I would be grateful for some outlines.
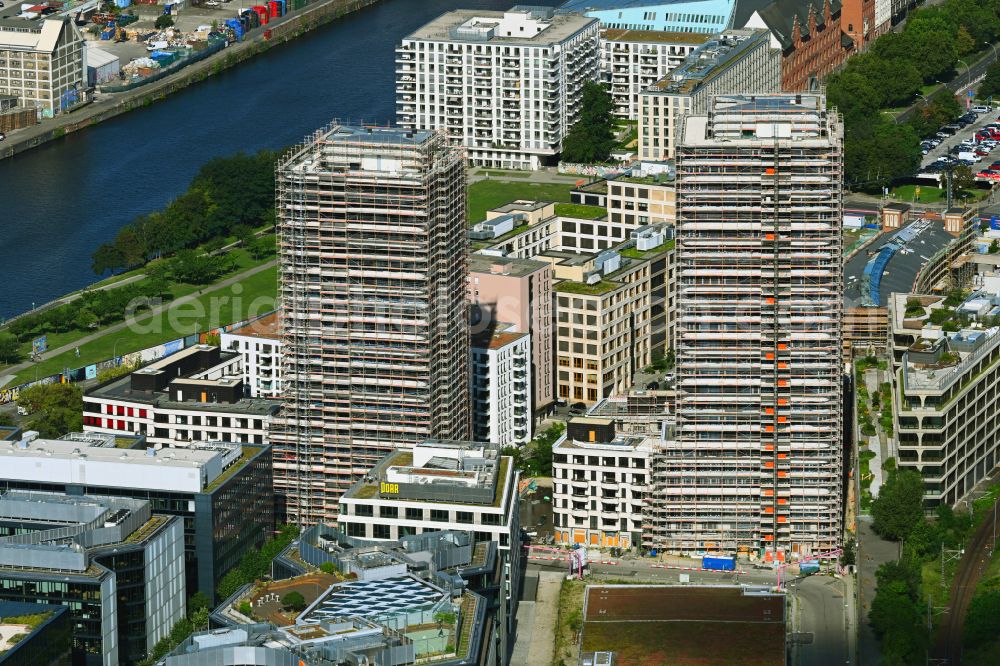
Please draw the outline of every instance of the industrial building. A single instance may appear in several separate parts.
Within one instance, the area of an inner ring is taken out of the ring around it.
[[[530,356],[531,339],[529,334],[512,331],[509,325],[498,324],[495,329],[485,331],[472,338],[471,390],[473,435],[476,441],[488,442],[501,447],[526,445],[533,437],[533,421],[531,411],[531,388],[532,384]]]
[[[70,496],[97,495],[148,501],[155,513],[182,517],[185,575],[189,595],[199,590],[212,599],[220,579],[239,562],[247,550],[261,545],[275,527],[270,447],[198,442],[170,448],[144,448],[142,438],[129,439],[95,433],[71,433],[58,440],[37,438],[37,433],[14,433],[4,440],[0,434],[0,454],[5,463],[0,466],[0,491],[38,490]]]
[[[473,336],[501,322],[508,323],[511,331],[527,333],[530,339],[531,409],[535,416],[544,413],[554,402],[554,333],[552,295],[552,269],[550,263],[509,257],[497,258],[475,253],[469,256],[469,281],[468,288],[472,311],[471,318]]]
[[[452,145],[464,148],[471,165],[512,169],[536,169],[555,160],[562,149],[562,141],[579,114],[584,82],[599,79],[598,21],[575,14],[555,14],[549,7],[517,6],[505,12],[461,10],[446,13],[404,38],[396,53],[396,115],[401,127],[444,131]]]
[[[10,18],[0,20],[0,96],[11,95],[18,97],[18,106],[36,109],[41,117],[50,117],[69,110],[83,101],[88,86],[83,37],[71,19],[51,18],[36,22]]]
[[[893,424],[898,441],[897,465],[902,469],[916,470],[924,479],[924,502],[928,509],[944,504],[952,506],[969,498],[974,486],[990,477],[1000,460],[1000,442],[996,435],[1000,425],[996,406],[1000,381],[1000,329],[990,325],[1000,313],[1000,296],[997,292],[975,291],[954,310],[951,320],[932,322],[930,316],[933,311],[948,312],[942,296],[893,293],[889,303],[890,347],[893,351]]]
[[[673,158],[683,117],[687,114],[703,114],[707,112],[710,101],[716,95],[744,93],[772,93],[781,90],[781,53],[771,45],[769,32],[758,29],[734,29],[725,31],[702,44],[688,56],[684,63],[644,91],[640,97],[638,133],[639,157],[643,160],[664,160]]]
[[[277,168],[277,207],[279,255],[279,295],[283,305],[284,409],[274,434],[275,490],[281,496],[284,519],[305,523],[337,520],[339,496],[389,452],[410,447],[429,438],[467,439],[470,431],[468,372],[470,348],[467,303],[467,246],[465,163],[459,150],[449,146],[443,132],[333,124],[290,151]]]
[[[119,498],[75,497],[44,493],[8,492],[0,496],[0,600],[67,605],[72,629],[72,663],[84,666],[115,666],[141,661],[159,640],[169,635],[174,624],[186,615],[186,597],[184,585],[184,542],[182,520],[173,516],[153,515],[149,502]]]
[[[84,397],[84,431],[114,435],[142,435],[151,446],[173,446],[187,442],[212,441],[265,445],[268,441],[271,422],[280,407],[280,401],[249,397],[249,386],[243,381],[242,356],[234,352],[223,352],[214,345],[195,345],[142,367],[123,377],[113,378],[88,389]]]
[[[613,419],[588,416],[569,419],[566,431],[553,447],[553,525],[557,543],[572,544],[576,543],[599,547],[619,547],[627,549],[640,544],[643,518],[643,506],[648,486],[654,438],[617,433]]]
[[[607,87],[614,103],[614,112],[617,117],[630,120],[638,119],[640,94],[682,63],[688,55],[709,38],[707,34],[642,30],[610,30],[603,30],[601,37],[601,80]]]
[[[843,395],[841,362],[843,129],[837,113],[827,110],[823,95],[716,96],[706,114],[686,116],[677,157],[677,231],[678,301],[676,347],[677,400],[675,440],[659,448],[654,461],[644,545],[677,552],[737,551],[779,560],[828,551],[839,545],[842,532]]]

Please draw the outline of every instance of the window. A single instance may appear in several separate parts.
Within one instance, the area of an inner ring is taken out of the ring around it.
[[[501,525],[501,518],[500,514],[483,513],[481,517],[481,521],[483,525]]]
[[[388,525],[384,524],[373,524],[373,538],[378,539],[390,539],[390,529]]]
[[[430,514],[430,520],[433,522],[449,522],[449,513],[447,510],[437,509],[431,509]]]
[[[366,505],[360,504],[355,506],[355,515],[360,516],[373,517],[373,507],[370,505]]]
[[[456,522],[464,524],[473,524],[473,514],[470,512],[460,511],[456,511]]]
[[[423,520],[423,510],[419,508],[405,508],[405,515],[406,519],[411,520]]]
[[[398,518],[398,508],[393,506],[382,506],[379,510],[380,517],[385,518]]]
[[[365,525],[358,523],[349,523],[346,525],[347,531],[347,535],[353,537],[365,537]]]

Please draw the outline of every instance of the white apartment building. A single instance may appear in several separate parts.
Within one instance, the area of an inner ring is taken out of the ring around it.
[[[617,434],[611,418],[580,417],[568,420],[566,434],[553,446],[553,520],[557,543],[629,548],[640,544],[643,504],[649,478],[654,439],[640,436]]]
[[[701,45],[689,55],[684,63],[642,93],[639,110],[639,158],[645,160],[666,160],[674,157],[677,138],[682,119],[687,113],[700,114],[707,112],[710,99],[717,95],[746,93],[751,94],[779,92],[781,85],[781,51],[771,47],[769,31],[761,29],[734,29],[725,31]]]
[[[217,346],[197,345],[140,368],[127,376],[110,380],[88,390],[84,397],[83,431],[109,434],[144,435],[151,445],[173,446],[188,442],[213,441],[253,444],[268,444],[271,422],[280,407],[280,401],[248,397],[241,371],[241,356],[232,352],[221,352]]]
[[[17,19],[0,19],[0,95],[17,95],[19,106],[38,109],[44,118],[67,110],[82,100],[88,86],[83,37],[70,19],[50,19],[34,22]]]
[[[843,401],[841,327],[843,282],[842,253],[843,128],[836,111],[828,111],[823,95],[780,94],[716,96],[707,114],[686,116],[677,158],[677,227],[676,438],[657,451],[648,529],[642,536],[649,546],[677,552],[736,551],[781,560],[827,551],[840,545],[842,534]]]
[[[471,384],[473,437],[477,441],[488,442],[499,447],[524,445],[531,440],[533,423],[531,405],[532,376],[531,371],[531,338],[529,334],[514,331],[508,326],[502,324],[473,338]]]
[[[511,458],[502,456],[492,445],[467,442],[429,440],[415,445],[412,450],[391,452],[372,470],[350,488],[340,500],[337,524],[348,536],[377,540],[395,540],[408,535],[445,530],[472,532],[476,541],[495,541],[501,551],[519,557],[519,507],[518,488],[519,472],[515,469]]]
[[[1000,412],[996,408],[1000,394],[1000,330],[996,327],[984,328],[979,319],[1000,315],[1000,297],[994,293],[976,292],[956,309],[957,314],[974,320],[971,325],[952,332],[945,331],[942,324],[932,324],[928,317],[934,309],[947,309],[941,296],[893,294],[889,302],[890,341],[895,357],[893,377],[894,427],[898,442],[898,464],[900,468],[917,470],[924,479],[924,503],[929,510],[944,503],[952,506],[967,498],[976,485],[989,477],[1000,461]],[[960,327],[958,317],[947,323],[951,329]]]
[[[242,358],[242,375],[250,397],[271,398],[281,398],[283,387],[281,364],[283,345],[280,312],[275,312],[236,329],[220,334],[220,345],[223,350],[239,353]]]
[[[396,52],[396,101],[397,123],[408,129],[444,129],[451,144],[465,148],[470,164],[497,168],[536,169],[545,162],[553,162],[562,149],[562,140],[578,116],[584,82],[599,78],[599,21],[574,14],[555,14],[550,7],[515,8],[505,12],[461,10],[446,13],[402,40]]]
[[[601,76],[611,95],[615,106],[615,116],[633,121],[638,118],[640,94],[683,63],[684,59],[701,44],[709,39],[709,35],[696,33],[609,29],[601,34]]]

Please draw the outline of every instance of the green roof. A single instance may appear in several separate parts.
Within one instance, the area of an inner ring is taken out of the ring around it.
[[[558,292],[586,295],[600,295],[614,290],[622,286],[621,283],[602,280],[594,284],[590,284],[574,281],[567,280],[558,283],[554,286],[554,290]]]
[[[675,244],[675,240],[671,239],[655,247],[648,250],[639,250],[634,247],[630,247],[619,250],[619,252],[622,256],[639,260],[643,260],[672,250]]]

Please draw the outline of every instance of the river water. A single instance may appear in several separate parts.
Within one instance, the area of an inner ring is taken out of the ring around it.
[[[4,283],[0,293],[0,320],[84,286],[96,279],[90,268],[92,251],[138,214],[157,210],[184,190],[202,163],[213,157],[291,145],[333,119],[389,123],[394,117],[394,49],[403,36],[442,13],[456,8],[507,9],[517,0],[385,0],[378,4],[337,21],[158,102],[7,160],[0,160],[0,272]],[[533,3],[556,4],[555,0]]]

